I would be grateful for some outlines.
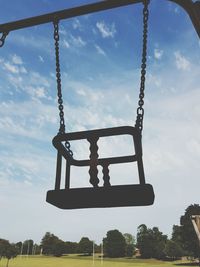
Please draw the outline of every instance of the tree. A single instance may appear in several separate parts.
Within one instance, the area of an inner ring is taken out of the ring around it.
[[[178,243],[172,240],[168,240],[165,247],[165,254],[170,258],[173,260],[177,260],[179,258],[184,255],[183,249],[181,247]]]
[[[188,251],[188,252],[190,255],[191,256],[200,258],[200,255],[199,242],[192,224],[191,219],[190,217],[193,215],[200,215],[200,207],[198,204],[194,204],[187,207],[183,216],[181,216],[180,221],[182,226],[180,227],[182,228],[181,233],[184,250]]]
[[[85,253],[83,254],[91,255],[93,250],[93,242],[88,239],[90,238],[86,237],[82,237],[80,241],[78,246],[80,254],[81,253]]]
[[[100,245],[94,244],[94,249],[96,254],[97,253],[101,254],[102,252],[102,246],[103,245],[99,244]]]
[[[21,251],[23,255],[31,255],[32,253],[34,241],[30,239],[29,240],[25,240],[22,245],[21,249],[23,250]]]
[[[19,252],[20,255],[22,247],[22,242],[20,241],[21,242],[17,242],[15,245]]]
[[[0,261],[1,259],[1,258],[5,256],[6,251],[9,245],[9,241],[8,241],[4,239],[0,239]]]
[[[65,241],[65,253],[68,254],[78,253],[78,243],[76,242],[71,242],[67,241],[66,243]]]
[[[134,253],[135,249],[135,241],[134,236],[129,233],[125,233],[124,236],[126,244],[126,256],[128,257],[132,257]]]
[[[41,246],[35,243],[34,245],[33,243],[32,254],[35,255],[39,255],[41,252]]]
[[[164,250],[167,239],[167,235],[163,235],[163,233],[159,231],[158,227],[153,227],[152,229],[148,228],[147,227],[147,226],[143,224],[138,227],[137,240],[137,247],[139,248],[140,252],[142,258],[154,258],[161,259],[165,257],[165,255]]]
[[[58,239],[52,246],[52,254],[57,257],[58,257],[62,256],[65,252],[65,244],[62,240]]]
[[[43,238],[42,237],[41,245],[43,249],[43,254],[48,255],[61,256],[65,251],[65,243],[56,236],[55,235],[50,233],[51,232],[47,232]]]
[[[153,242],[154,248],[153,253],[154,251],[153,257],[157,259],[161,259],[165,258],[165,254],[164,250],[166,245],[167,240],[167,236],[165,235],[163,235],[163,233],[159,231],[158,227],[153,227],[152,230]]]
[[[145,224],[143,224],[138,227],[137,238],[137,246],[140,251],[141,257],[144,258],[151,258],[153,254],[152,239],[150,231]]]
[[[18,254],[18,250],[14,244],[8,244],[6,248],[5,254],[4,255],[7,259],[7,263],[6,267],[8,267],[8,266],[10,259],[11,259],[17,256]]]
[[[117,230],[110,230],[112,231],[108,231],[107,234],[106,239],[105,237],[103,241],[104,245],[104,251],[106,256],[109,257],[113,258],[118,257],[123,257],[125,256],[126,248],[126,242],[124,237],[122,233]]]
[[[183,227],[178,225],[173,225],[172,234],[172,236],[171,240],[175,242],[180,248],[182,252],[182,256],[185,255],[189,255],[190,253],[185,250],[183,238]]]
[[[182,236],[182,226],[174,225],[173,224],[172,232],[172,236],[171,240],[180,245],[181,247],[183,243]]]

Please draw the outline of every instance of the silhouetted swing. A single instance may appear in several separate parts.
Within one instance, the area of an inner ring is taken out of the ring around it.
[[[144,1],[143,16],[143,46],[141,70],[141,79],[139,99],[137,111],[137,117],[135,127],[127,126],[111,128],[93,130],[69,133],[65,133],[65,126],[62,95],[59,53],[59,21],[54,21],[54,37],[55,43],[56,65],[57,88],[60,122],[60,126],[58,134],[53,139],[53,144],[57,151],[57,163],[56,172],[55,189],[47,192],[47,202],[48,202],[60,208],[65,209],[87,208],[102,207],[138,206],[154,204],[154,193],[151,185],[145,183],[145,178],[142,157],[142,145],[141,141],[142,137],[143,121],[144,111],[143,107],[144,103],[144,97],[146,66],[147,48],[148,14],[148,1]],[[99,158],[98,151],[98,141],[101,137],[116,136],[118,135],[130,135],[133,139],[133,143],[135,151],[135,155],[105,158]],[[129,162],[137,162],[139,180],[139,184],[118,185],[112,186],[110,182],[109,165],[114,164],[126,163]],[[93,187],[75,188],[70,188],[70,166],[89,166],[89,181]],[[75,159],[71,150],[69,141],[84,139],[88,141],[90,146],[90,154],[88,159],[82,160]],[[61,190],[62,162],[65,161],[66,166],[65,171],[65,188]],[[104,185],[99,187],[98,169],[98,165],[102,166],[103,178]]]

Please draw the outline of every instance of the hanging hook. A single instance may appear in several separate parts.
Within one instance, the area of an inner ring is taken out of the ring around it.
[[[54,15],[54,16],[52,21],[54,25],[57,24],[59,24],[60,20],[58,16]]]
[[[150,1],[151,0],[143,0],[143,4],[145,5],[149,5]]]
[[[4,47],[3,46],[5,42],[5,40],[8,34],[8,32],[3,32],[1,37],[0,40],[0,47]]]

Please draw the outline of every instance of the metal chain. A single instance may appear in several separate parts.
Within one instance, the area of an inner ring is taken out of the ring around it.
[[[60,123],[59,134],[61,134],[65,133],[65,126],[64,113],[64,109],[62,96],[61,77],[60,63],[59,50],[59,21],[57,20],[55,21],[54,22],[54,33],[55,47],[56,65],[56,70],[57,88],[58,106],[59,111]],[[70,145],[69,141],[66,141],[65,144],[66,149],[71,157],[73,157],[73,153],[71,149],[70,150]]]
[[[57,21],[55,22],[54,23],[54,33],[55,47],[56,65],[56,71],[57,87],[58,105],[60,120],[60,124],[59,133],[65,133],[65,127],[64,114],[64,110],[62,97],[61,84],[61,78],[60,67],[59,50],[59,22]]]
[[[143,14],[143,48],[142,55],[141,74],[140,91],[139,98],[137,112],[137,116],[135,126],[140,132],[141,133],[142,133],[143,127],[144,109],[143,107],[144,103],[144,97],[145,85],[146,71],[147,53],[147,43],[148,31],[148,27],[149,9],[148,11],[149,0],[144,0],[143,3],[144,3]]]
[[[8,32],[3,32],[1,37],[0,40],[0,47],[4,47],[3,46],[5,42],[5,40],[8,34]]]

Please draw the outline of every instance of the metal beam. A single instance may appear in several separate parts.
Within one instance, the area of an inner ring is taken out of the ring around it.
[[[43,24],[52,22],[56,20],[61,20],[88,14],[101,11],[107,10],[115,8],[143,2],[143,0],[107,0],[103,1],[85,5],[76,7],[42,15],[24,19],[3,24],[0,24],[0,33],[7,33],[16,30],[24,28]],[[177,4],[183,8],[188,14],[200,39],[200,2],[196,0],[195,4],[192,0],[167,0]]]
[[[60,20],[67,19],[79,16],[97,12],[128,5],[142,2],[142,0],[106,0],[104,1],[98,2],[91,4],[81,6],[63,10],[38,16],[25,19],[12,22],[4,24],[0,24],[0,32],[8,32],[19,29],[38,25],[55,21],[56,20]]]

